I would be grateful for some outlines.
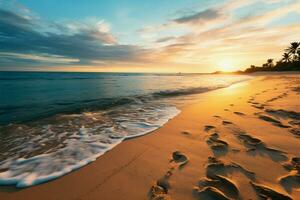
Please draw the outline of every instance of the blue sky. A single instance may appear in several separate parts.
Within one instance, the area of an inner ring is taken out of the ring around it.
[[[173,18],[178,17],[185,12],[191,11],[194,12],[196,7],[200,10],[205,9],[211,5],[220,3],[220,1],[192,0],[177,0],[175,4],[169,0],[152,0],[148,1],[132,0],[91,0],[87,1],[77,0],[72,1],[72,0],[63,1],[55,0],[45,0],[41,3],[34,0],[21,0],[17,2],[27,6],[34,13],[42,19],[44,20],[60,22],[71,21],[77,21],[102,20],[110,24],[111,31],[119,37],[124,42],[131,42],[136,40],[135,32],[145,26],[159,24],[165,21],[171,20]]]
[[[0,70],[91,71],[121,71],[150,72],[208,72],[218,70],[233,70],[245,68],[252,64],[260,65],[269,57],[277,59],[281,56],[282,50],[291,42],[300,40],[300,2],[296,0],[188,0],[151,0],[147,1],[131,0],[91,0],[87,1],[75,0],[45,0],[41,1],[31,0],[0,0]]]

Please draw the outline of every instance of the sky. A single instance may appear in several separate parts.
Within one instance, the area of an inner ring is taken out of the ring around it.
[[[91,0],[87,1],[77,0],[0,0],[0,71],[88,71],[111,72],[176,72],[189,73],[243,70],[252,64],[259,66],[269,58],[279,60],[285,48],[292,42],[300,40],[300,0],[150,0],[146,1],[134,0]]]

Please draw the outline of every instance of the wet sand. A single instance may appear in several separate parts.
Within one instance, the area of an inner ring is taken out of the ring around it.
[[[260,75],[249,81],[240,83],[227,88],[199,95],[199,102],[185,107],[178,116],[171,120],[164,126],[148,135],[128,140],[122,143],[92,163],[78,170],[51,182],[28,188],[18,190],[11,187],[0,187],[0,199],[13,200],[80,199],[84,200],[89,199],[125,200],[158,199],[192,200],[203,199],[207,200],[214,199],[300,199],[300,75],[278,74],[274,75]]]

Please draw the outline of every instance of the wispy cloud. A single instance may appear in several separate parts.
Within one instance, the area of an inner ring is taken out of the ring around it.
[[[169,37],[165,37],[157,39],[156,42],[158,43],[162,43],[170,41],[176,39],[176,37],[170,36]]]
[[[218,10],[210,9],[206,9],[208,10],[201,11],[197,13],[190,15],[185,16],[175,19],[174,21],[178,23],[198,23],[198,24],[203,22],[211,20],[219,17],[220,16],[220,12],[219,14]]]
[[[250,64],[261,64],[269,56],[275,59],[281,55],[282,48],[290,42],[300,38],[300,21],[291,23],[285,22],[276,23],[291,13],[295,16],[300,13],[300,2],[296,0],[253,0],[230,0],[205,7],[200,7],[184,12],[179,12],[158,23],[151,24],[143,23],[145,25],[130,35],[135,41],[134,46],[130,43],[122,44],[117,37],[120,33],[113,34],[112,25],[108,21],[98,17],[90,17],[85,19],[48,22],[44,21],[24,7],[16,10],[0,8],[0,69],[6,67],[17,65],[68,66],[90,68],[95,67],[109,67],[105,70],[114,68],[118,70],[122,67],[139,71],[142,67],[146,67],[150,70],[156,67],[160,70],[180,70],[185,69],[193,71],[211,71],[218,70],[217,65],[225,59],[231,59],[233,64],[236,68],[245,67]]]
[[[176,19],[170,23],[176,22],[190,27],[191,32],[172,40],[173,43],[162,47],[156,54],[156,59],[165,60],[165,62],[187,64],[198,64],[204,66],[208,66],[213,70],[217,60],[229,59],[236,60],[235,67],[246,67],[249,63],[258,64],[263,62],[269,56],[277,58],[281,55],[282,48],[290,42],[300,38],[300,20],[298,24],[290,24],[269,27],[268,24],[274,20],[292,12],[296,12],[300,13],[300,3],[295,1],[284,4],[280,7],[269,10],[263,13],[258,13],[254,12],[246,17],[240,18],[234,18],[232,13],[239,8],[249,6],[254,2],[246,1],[230,1],[222,6],[202,11],[188,16],[184,16]],[[271,1],[267,3],[281,3]],[[205,26],[202,24],[208,24]]]
[[[39,27],[46,25],[38,24],[34,21],[16,13],[6,10],[0,9],[0,65],[4,66],[13,65],[24,60],[28,61],[48,63],[49,65],[59,63],[64,64],[68,63],[73,64],[92,64],[92,61],[127,61],[134,60],[139,53],[143,51],[142,49],[136,46],[118,44],[117,39],[111,34],[109,25],[103,21],[99,21],[93,25],[80,22],[62,24],[64,23],[55,23],[47,24],[48,27],[52,27],[49,31],[39,30]],[[55,62],[52,61],[56,58]]]

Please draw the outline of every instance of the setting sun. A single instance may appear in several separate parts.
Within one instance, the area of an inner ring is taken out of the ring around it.
[[[229,58],[223,58],[225,59],[221,59],[218,63],[219,69],[222,71],[228,72],[230,71],[234,71],[235,69],[235,64],[233,60]]]

